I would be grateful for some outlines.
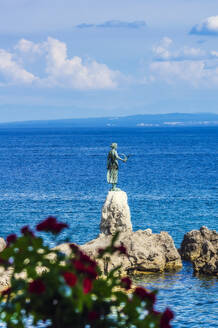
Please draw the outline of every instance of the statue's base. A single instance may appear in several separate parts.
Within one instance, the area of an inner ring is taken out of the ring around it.
[[[127,198],[127,194],[123,191],[116,187],[109,191],[104,204],[102,208],[102,214],[100,227],[100,231],[106,235],[112,235],[119,230],[121,232],[132,231],[132,227],[130,214],[130,210],[128,204]]]

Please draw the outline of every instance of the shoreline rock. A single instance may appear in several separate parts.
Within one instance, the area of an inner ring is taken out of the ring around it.
[[[187,260],[193,263],[193,269],[195,274],[204,274],[209,275],[218,276],[218,233],[214,230],[209,230],[207,227],[203,226],[198,230],[193,230],[185,234],[179,251],[183,260]]]
[[[150,228],[144,231],[140,230],[133,232],[120,233],[117,241],[116,246],[124,245],[127,250],[127,256],[122,254],[116,253],[111,256],[111,261],[108,263],[99,260],[100,269],[106,274],[112,269],[117,266],[122,265],[122,272],[129,274],[140,274],[152,272],[176,271],[182,268],[182,263],[181,258],[174,244],[172,237],[166,232],[162,232],[159,234],[153,234]],[[96,258],[98,254],[98,249],[108,246],[111,242],[112,236],[100,234],[99,237],[85,244],[80,246],[83,251],[93,258]]]
[[[127,256],[122,254],[116,253],[111,256],[110,262],[102,260],[98,263],[103,273],[106,274],[112,269],[118,266],[122,266],[122,272],[129,273],[139,273],[173,271],[181,269],[182,265],[181,257],[174,244],[172,237],[166,232],[162,232],[159,234],[153,234],[150,228],[144,231],[140,230],[133,232],[132,227],[130,211],[128,203],[127,194],[121,190],[117,190],[115,191],[109,191],[104,204],[102,208],[102,212],[100,228],[101,233],[97,238],[80,246],[83,251],[93,258],[97,258],[99,249],[110,245],[112,238],[115,232],[120,232],[116,245],[119,246],[124,245],[127,250]]]
[[[166,232],[161,232],[158,234],[153,234],[150,228],[144,231],[140,230],[133,232],[132,227],[130,211],[127,199],[127,195],[124,191],[119,190],[115,191],[109,191],[102,209],[102,213],[100,227],[101,232],[97,238],[80,246],[82,250],[94,259],[97,259],[99,248],[104,248],[111,244],[112,237],[117,231],[120,233],[117,241],[116,242],[116,246],[124,245],[127,250],[127,256],[116,251],[111,257],[110,263],[107,258],[97,261],[103,273],[106,274],[112,269],[120,265],[122,273],[129,274],[141,274],[151,272],[175,271],[182,268],[182,263],[181,258],[174,244],[172,237]],[[8,287],[10,283],[10,278],[11,272],[3,272],[0,276],[0,285]],[[68,254],[69,254],[69,243],[65,243],[54,248]],[[5,248],[4,239],[2,242],[2,250]],[[0,245],[0,252],[1,250],[1,243]]]
[[[0,253],[3,251],[6,246],[6,243],[4,239],[0,237]]]

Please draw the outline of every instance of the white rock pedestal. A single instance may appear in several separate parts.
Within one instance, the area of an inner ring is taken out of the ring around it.
[[[127,195],[124,191],[118,190],[120,191],[109,191],[104,204],[102,208],[102,213],[100,226],[100,230],[102,234],[109,235],[113,235],[116,231],[123,232],[132,231],[131,217],[127,199]]]

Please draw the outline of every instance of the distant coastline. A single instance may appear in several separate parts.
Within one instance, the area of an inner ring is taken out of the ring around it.
[[[201,127],[208,126],[218,126],[218,114],[212,113],[194,113],[190,114],[186,113],[171,113],[169,114],[150,114],[126,116],[99,117],[81,118],[66,119],[46,120],[25,121],[9,122],[0,123],[0,129],[9,128],[58,128],[93,127],[152,127],[176,127],[197,126]]]

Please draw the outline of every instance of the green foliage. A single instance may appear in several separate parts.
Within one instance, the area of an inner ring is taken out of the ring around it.
[[[170,328],[169,322],[172,318],[172,312],[167,309],[163,314],[154,310],[155,294],[147,291],[143,288],[138,287],[127,294],[131,287],[131,281],[128,277],[120,278],[118,274],[119,268],[112,270],[106,277],[102,277],[97,263],[85,254],[75,244],[70,244],[70,255],[65,254],[56,249],[49,249],[41,237],[37,237],[28,227],[23,227],[21,236],[11,235],[7,238],[8,245],[0,255],[0,265],[7,269],[12,266],[11,287],[0,295],[0,320],[10,328],[19,328],[28,327],[28,318],[32,318],[34,326],[44,321],[44,327],[61,328],[71,328],[94,327],[98,328],[117,327],[127,327]],[[67,227],[67,224],[59,223],[51,217],[37,225],[36,230],[51,233],[55,236],[63,229]],[[118,235],[115,235],[110,246],[99,251],[98,261],[116,252],[125,253],[125,247],[114,247]]]

